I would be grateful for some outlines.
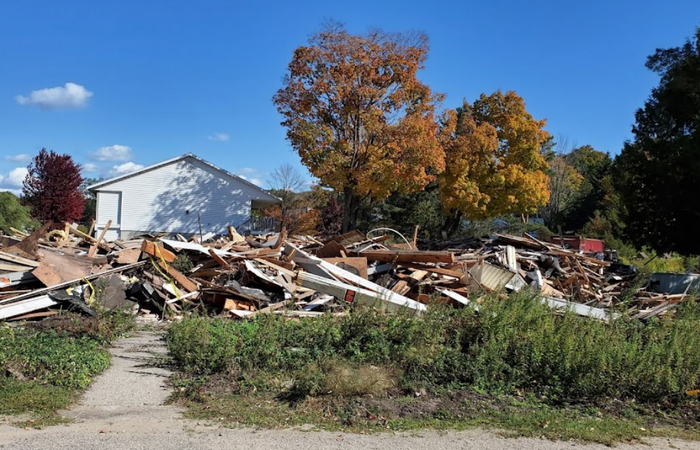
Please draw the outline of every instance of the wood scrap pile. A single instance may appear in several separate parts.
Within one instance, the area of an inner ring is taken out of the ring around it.
[[[461,246],[455,241],[444,247],[455,254],[456,259],[466,266],[472,266],[468,270],[473,279],[487,290],[497,290],[503,287],[516,291],[526,286],[539,290],[545,298],[566,300],[577,309],[582,305],[608,311],[613,310],[623,312],[635,318],[645,319],[667,312],[683,300],[687,295],[655,292],[648,286],[636,286],[637,272],[635,268],[613,261],[607,261],[562,247],[556,244],[539,240],[533,236],[526,234],[522,236],[497,235],[492,239],[476,242],[472,240]]]
[[[296,317],[310,317],[326,313],[343,314],[353,303],[389,312],[406,310],[421,313],[433,303],[478,308],[479,298],[488,291],[517,291],[527,287],[541,290],[543,303],[555,309],[570,309],[578,314],[603,320],[614,318],[630,287],[634,274],[620,266],[577,253],[527,235],[523,237],[499,235],[492,239],[460,243],[450,242],[435,250],[418,250],[415,240],[394,244],[390,234],[366,235],[355,231],[323,240],[309,236],[288,236],[285,231],[261,236],[242,236],[231,226],[226,236],[204,235],[187,239],[179,235],[109,242],[67,226],[59,232],[41,229],[30,235],[0,237],[0,321],[43,317],[67,309],[93,315],[96,308],[128,308],[155,319],[176,319],[190,314],[213,315],[242,319],[265,313]],[[666,312],[684,297],[637,290],[623,307],[635,317],[646,318]]]

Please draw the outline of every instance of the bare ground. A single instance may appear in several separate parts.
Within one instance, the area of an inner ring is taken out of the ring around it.
[[[155,355],[166,351],[158,333],[143,332],[121,341],[112,349],[113,360],[111,367],[96,380],[77,406],[63,415],[74,420],[71,424],[49,427],[39,430],[19,428],[0,423],[0,448],[15,449],[121,449],[232,448],[265,449],[353,448],[374,449],[398,448],[413,449],[433,448],[458,449],[553,449],[567,448],[588,449],[606,449],[604,445],[543,440],[530,438],[506,438],[494,433],[482,430],[451,432],[429,431],[402,433],[359,434],[317,431],[308,432],[301,429],[277,430],[257,430],[241,428],[220,428],[182,418],[179,407],[164,404],[169,394],[166,382],[170,373],[149,363]],[[648,439],[646,444],[633,445],[623,444],[615,448],[700,449],[700,443],[671,439]]]

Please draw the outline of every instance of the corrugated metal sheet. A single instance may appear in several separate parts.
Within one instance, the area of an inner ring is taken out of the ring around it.
[[[485,287],[492,290],[497,291],[505,288],[516,291],[521,289],[526,286],[526,282],[520,275],[487,263],[474,265],[469,272],[475,280]]]
[[[652,292],[674,294],[682,294],[688,292],[692,292],[700,289],[700,275],[696,274],[661,273],[660,273],[653,273],[650,277],[649,285],[647,289]]]

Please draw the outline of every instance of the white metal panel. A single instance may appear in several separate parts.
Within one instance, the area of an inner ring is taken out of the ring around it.
[[[113,227],[119,227],[121,220],[121,192],[106,191],[97,193],[97,204],[96,219],[98,227],[103,227],[111,219]]]
[[[107,241],[112,241],[120,238],[120,229],[122,205],[122,196],[121,192],[115,191],[102,191],[97,193],[96,200],[96,219],[95,236],[99,235],[105,227],[106,223],[111,220],[110,229],[105,233],[104,238]]]
[[[255,199],[266,200],[256,188],[229,176],[194,158],[185,158],[115,182],[105,186],[104,191],[121,191],[121,231],[146,231],[192,233],[199,233],[198,215],[203,232],[225,233],[228,225],[238,226],[249,219],[251,201]],[[102,193],[101,189],[97,188],[98,193]]]

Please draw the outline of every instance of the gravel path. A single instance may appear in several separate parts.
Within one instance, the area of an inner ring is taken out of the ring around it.
[[[63,415],[74,418],[74,423],[37,430],[26,430],[0,424],[0,448],[23,449],[49,448],[54,450],[65,449],[175,449],[184,448],[193,449],[226,448],[267,449],[356,448],[384,450],[388,448],[417,449],[431,448],[450,449],[555,449],[566,448],[589,449],[608,449],[602,445],[571,443],[528,438],[508,439],[483,430],[456,432],[387,433],[366,435],[358,434],[293,430],[271,430],[229,429],[209,426],[181,418],[181,410],[174,406],[163,404],[169,393],[166,384],[169,371],[148,365],[154,354],[166,352],[158,333],[143,332],[121,341],[112,349],[112,366],[96,380],[77,406]],[[621,445],[615,448],[700,449],[700,443],[663,439],[653,439],[648,442],[654,447]]]

